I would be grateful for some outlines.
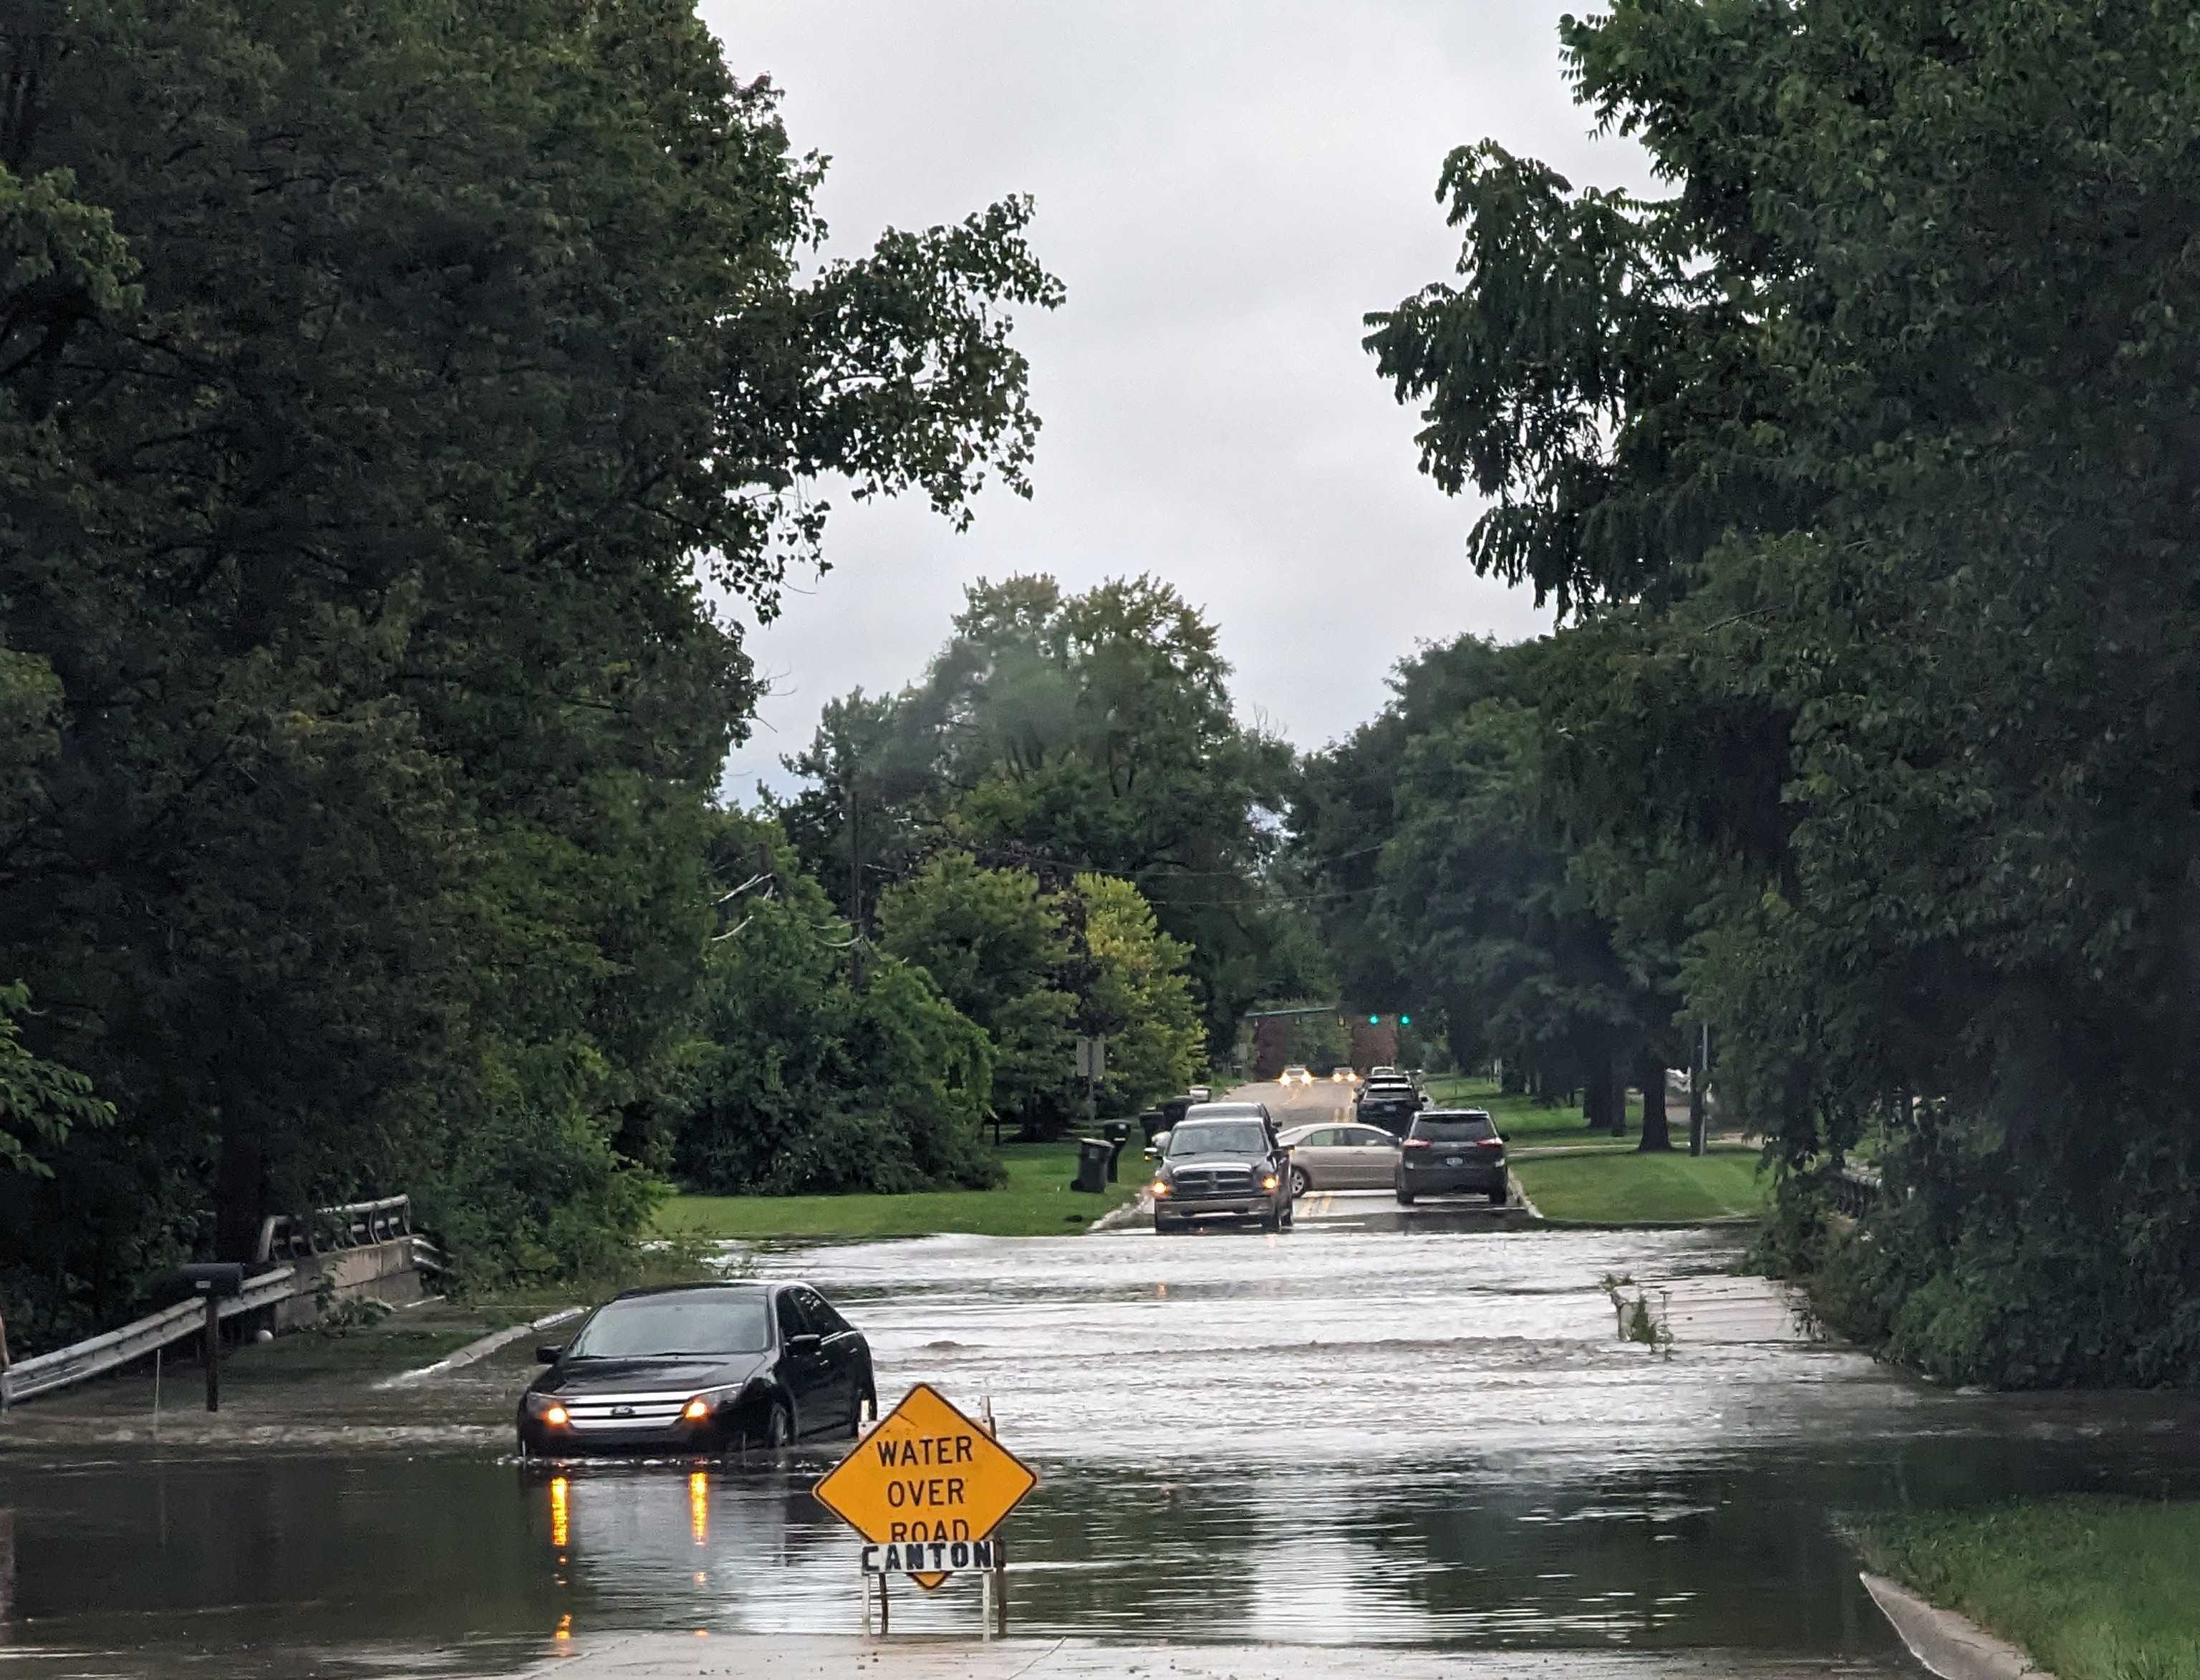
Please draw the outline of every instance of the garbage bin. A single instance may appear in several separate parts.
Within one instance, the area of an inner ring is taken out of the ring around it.
[[[1150,1148],[1158,1133],[1167,1128],[1169,1122],[1167,1115],[1161,1109],[1150,1109],[1140,1114],[1138,1122],[1143,1133],[1145,1145]]]
[[[1103,1139],[1080,1138],[1080,1155],[1076,1177],[1072,1186],[1073,1191],[1104,1195],[1108,1165],[1111,1150],[1111,1145]]]
[[[1118,1121],[1106,1123],[1102,1130],[1109,1147],[1106,1165],[1106,1180],[1110,1183],[1117,1182],[1119,1176],[1119,1160],[1127,1141],[1130,1128],[1128,1122]]]

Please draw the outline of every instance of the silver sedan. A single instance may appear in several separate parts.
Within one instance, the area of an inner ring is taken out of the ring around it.
[[[1295,1197],[1314,1189],[1392,1188],[1401,1147],[1399,1139],[1389,1132],[1367,1125],[1331,1122],[1295,1127],[1280,1133],[1280,1141],[1290,1150],[1292,1190]]]

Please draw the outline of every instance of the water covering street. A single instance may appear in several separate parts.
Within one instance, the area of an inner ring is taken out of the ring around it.
[[[1036,1638],[1488,1651],[1583,1660],[1502,1671],[1591,1675],[1619,1654],[1671,1654],[1691,1672],[1915,1672],[1861,1589],[1839,1525],[1845,1511],[2047,1488],[2190,1489],[2200,1483],[2182,1403],[2149,1396],[1996,1396],[1940,1392],[1800,1335],[1763,1284],[1727,1276],[1737,1253],[1729,1233],[1492,1231],[1466,1215],[1398,1221],[1386,1198],[1337,1196],[1293,1232],[1159,1238],[1144,1229],[1055,1239],[932,1238],[760,1255],[758,1270],[818,1282],[872,1338],[884,1402],[921,1377],[970,1407],[990,1396],[1005,1441],[1041,1471],[1041,1488],[1008,1524],[1015,1634]],[[19,1676],[516,1671],[629,1635],[851,1634],[860,1625],[853,1541],[807,1494],[832,1454],[810,1450],[776,1467],[623,1466],[552,1474],[510,1459],[509,1408],[528,1371],[527,1344],[408,1390],[333,1383],[277,1397],[247,1390],[218,1418],[173,1410],[155,1441],[134,1384],[18,1412],[0,1426],[0,1673]],[[1618,1341],[1600,1277],[1618,1271],[1672,1291],[1672,1354]],[[897,1589],[895,1632],[975,1635],[977,1587],[962,1580],[932,1598]]]

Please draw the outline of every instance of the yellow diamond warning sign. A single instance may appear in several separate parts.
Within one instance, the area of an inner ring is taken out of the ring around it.
[[[872,1543],[898,1547],[908,1572],[928,1590],[939,1585],[953,1570],[935,1566],[973,1554],[968,1542],[982,1541],[1037,1484],[1036,1474],[928,1384],[918,1384],[813,1489],[815,1497]]]

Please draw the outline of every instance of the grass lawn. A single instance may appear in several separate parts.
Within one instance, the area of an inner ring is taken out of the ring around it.
[[[1006,1183],[996,1190],[918,1192],[907,1194],[778,1197],[676,1196],[658,1212],[658,1230],[740,1239],[845,1239],[906,1237],[951,1232],[1000,1235],[1059,1235],[1077,1231],[1107,1210],[1132,1198],[1147,1177],[1136,1128],[1119,1164],[1121,1181],[1100,1197],[1069,1191],[1079,1153],[1075,1141],[1046,1144],[1004,1144],[998,1152],[1009,1172]]]
[[[1757,1150],[1721,1148],[1697,1159],[1682,1153],[1641,1155],[1630,1149],[1516,1161],[1512,1170],[1543,1215],[1552,1219],[1603,1222],[1700,1220],[1761,1213],[1767,1199],[1768,1184],[1756,1177]]]
[[[2034,1661],[2062,1680],[2183,1680],[2200,1673],[2200,1592],[2195,1592],[2196,1560],[2200,1560],[2200,1501],[2166,1502],[2089,1496],[2020,1501],[1985,1510],[1872,1519],[1857,1537],[1870,1565],[1935,1604],[1957,1611],[2027,1650]]]

